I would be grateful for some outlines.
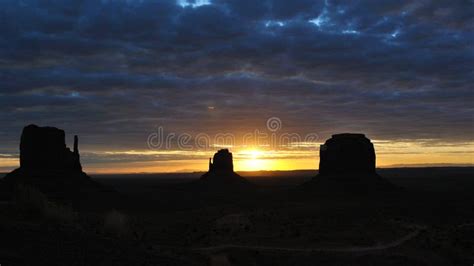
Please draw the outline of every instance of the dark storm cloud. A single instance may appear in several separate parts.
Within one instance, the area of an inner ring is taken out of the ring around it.
[[[362,131],[377,139],[411,139],[472,140],[473,131],[474,33],[473,1],[293,1],[275,0],[257,1],[237,0],[189,1],[127,0],[94,0],[68,1],[42,0],[0,1],[0,117],[2,141],[6,151],[15,150],[21,128],[28,123],[55,125],[84,136],[91,147],[116,148],[145,148],[147,136],[157,124],[176,132],[240,132],[263,126],[268,117],[279,116],[287,129],[303,133],[315,132],[324,137],[337,131]]]

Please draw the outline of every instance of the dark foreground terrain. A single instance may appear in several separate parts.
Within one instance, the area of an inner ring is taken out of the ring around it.
[[[99,198],[95,204],[84,198],[71,201],[50,198],[34,188],[20,187],[12,196],[0,195],[0,265],[7,265],[474,265],[474,168],[419,168],[379,169],[378,173],[400,188],[393,192],[351,196],[338,193],[328,193],[324,196],[299,195],[301,185],[316,175],[316,171],[270,172],[243,172],[239,174],[257,185],[257,190],[250,193],[211,193],[189,188],[188,183],[200,177],[202,173],[181,174],[97,175],[92,178],[117,192],[114,200]]]

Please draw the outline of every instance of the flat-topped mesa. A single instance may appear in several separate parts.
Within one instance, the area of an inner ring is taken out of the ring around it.
[[[233,167],[233,160],[232,153],[230,153],[228,149],[222,149],[215,153],[211,162],[211,159],[209,159],[209,173],[232,173],[234,172]]]
[[[319,172],[321,175],[342,174],[346,173],[355,174],[375,174],[375,166],[376,160],[374,147],[370,140],[363,134],[343,133],[345,134],[336,134],[326,141],[325,144],[320,146],[320,159]]]
[[[78,137],[74,136],[74,149],[72,152],[65,144],[65,131],[54,127],[39,127],[35,125],[29,125],[24,128],[21,136],[20,151],[20,169],[36,172],[48,172],[50,171],[59,172],[82,173],[82,168],[80,162],[80,157],[78,149]]]

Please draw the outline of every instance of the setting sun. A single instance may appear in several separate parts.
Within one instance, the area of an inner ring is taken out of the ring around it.
[[[265,171],[276,170],[309,169],[315,166],[315,159],[311,157],[309,160],[300,160],[296,161],[286,157],[296,155],[289,152],[270,150],[248,149],[249,150],[234,151],[234,157],[235,169],[238,171],[254,171],[265,170]],[[313,152],[311,155],[315,156]],[[309,164],[312,167],[308,167]],[[299,163],[303,162],[303,164]]]
[[[263,151],[254,149],[255,150],[246,150],[239,152],[239,155],[247,156],[252,159],[257,159],[261,157],[264,153]]]
[[[241,170],[247,171],[251,171],[262,170],[271,168],[271,161],[269,160],[262,159],[263,156],[264,158],[264,152],[260,150],[254,149],[250,150],[244,150],[236,153],[236,169]]]

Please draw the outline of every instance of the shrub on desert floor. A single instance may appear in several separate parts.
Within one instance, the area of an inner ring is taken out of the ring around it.
[[[18,185],[15,192],[14,199],[15,205],[20,212],[25,215],[31,217],[41,218],[52,221],[61,223],[66,222],[72,222],[76,220],[79,215],[69,207],[50,201],[46,195],[37,189],[33,187],[25,185]]]
[[[146,240],[146,233],[144,227],[136,217],[131,217],[128,215],[116,210],[112,210],[104,214],[103,219],[102,232],[107,235],[112,237],[119,238],[125,238],[131,240],[140,241],[142,242]]]
[[[104,233],[110,236],[121,238],[123,238],[131,236],[133,231],[132,229],[130,217],[125,214],[116,210],[111,210],[104,215],[104,220],[103,227]]]

